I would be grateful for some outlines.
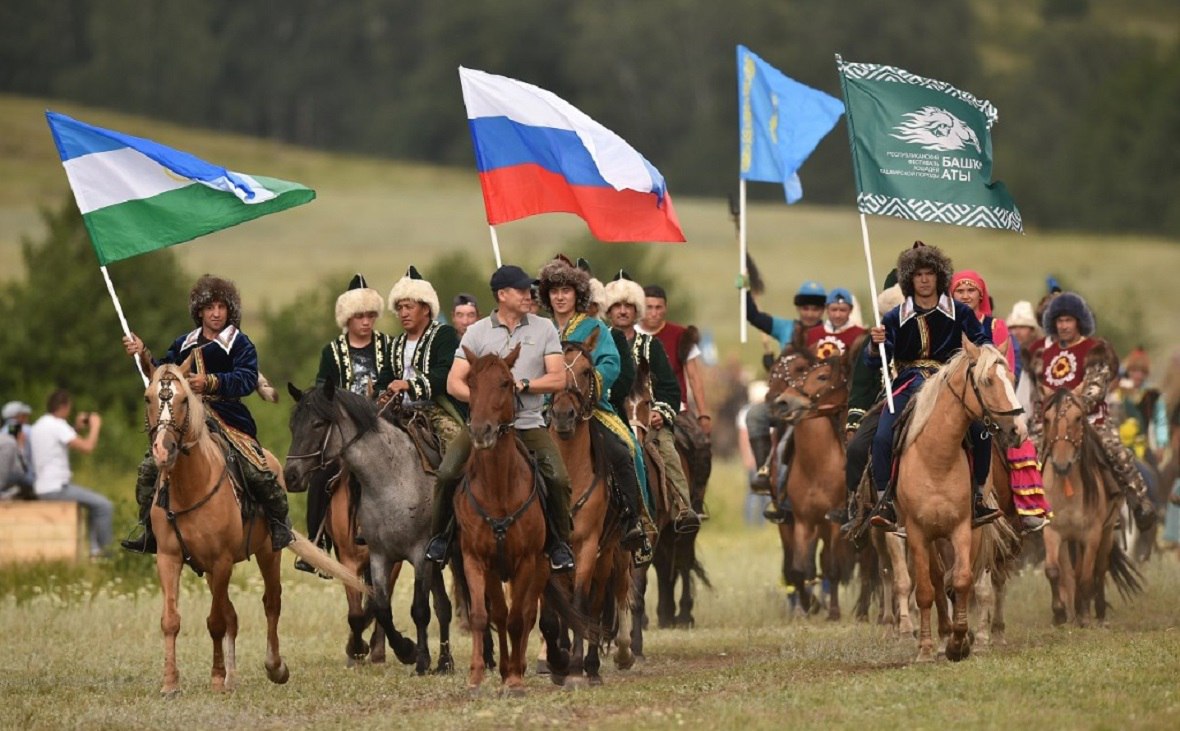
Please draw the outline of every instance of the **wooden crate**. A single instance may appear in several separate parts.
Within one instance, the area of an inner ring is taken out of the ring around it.
[[[0,565],[22,562],[41,561],[63,561],[74,563],[86,556],[85,543],[86,538],[82,510],[76,502],[38,501],[0,501]]]

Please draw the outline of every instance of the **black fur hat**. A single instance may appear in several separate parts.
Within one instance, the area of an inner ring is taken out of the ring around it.
[[[590,276],[588,272],[575,266],[569,258],[562,254],[558,255],[544,266],[540,273],[539,299],[542,305],[551,311],[550,292],[553,287],[566,286],[572,287],[576,293],[575,308],[577,312],[587,312],[591,301]]]
[[[1045,332],[1050,337],[1057,338],[1056,319],[1061,316],[1072,316],[1077,320],[1079,334],[1084,337],[1092,336],[1095,331],[1095,320],[1092,312],[1082,297],[1074,292],[1064,292],[1050,300],[1043,316],[1042,325]]]
[[[914,296],[913,277],[919,268],[931,268],[937,276],[937,293],[942,294],[948,291],[953,273],[952,260],[937,247],[927,245],[920,241],[915,241],[913,247],[902,252],[897,259],[897,274],[898,282],[905,297]]]
[[[190,291],[189,301],[191,318],[198,327],[202,326],[201,315],[202,309],[214,301],[222,301],[228,309],[228,324],[240,329],[241,315],[241,305],[240,296],[235,284],[231,281],[208,274],[205,274],[199,278]]]

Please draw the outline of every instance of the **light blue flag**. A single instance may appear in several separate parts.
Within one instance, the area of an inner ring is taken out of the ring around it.
[[[795,81],[764,61],[744,46],[738,45],[737,50],[739,109],[740,174],[743,180],[783,183],[788,204],[802,199],[802,187],[797,172],[825,135],[829,133],[844,112],[844,105],[839,99]]]

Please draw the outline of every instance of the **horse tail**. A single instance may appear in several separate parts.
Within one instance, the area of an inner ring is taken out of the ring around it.
[[[993,576],[1007,577],[1010,568],[1014,566],[1022,544],[1021,539],[1007,519],[1002,518],[980,528],[981,536],[979,549],[974,558],[972,568],[973,576],[978,577],[985,571],[990,571]]]
[[[330,576],[340,581],[349,588],[359,592],[366,596],[372,596],[372,589],[355,573],[323,551],[299,532],[291,530],[294,539],[288,547],[301,558],[312,566],[319,572]]]
[[[1124,601],[1130,601],[1135,595],[1143,593],[1145,580],[1141,572],[1131,561],[1120,545],[1116,542],[1111,549],[1108,569],[1116,587]]]
[[[566,630],[585,636],[591,635],[592,625],[590,619],[575,607],[573,600],[573,587],[572,576],[561,574],[551,574],[543,592],[543,599],[547,607],[553,611],[559,619]],[[460,581],[456,576],[456,587]],[[467,590],[464,584],[464,592]]]
[[[695,577],[707,588],[712,591],[714,588],[702,563],[696,558],[695,551],[692,560],[687,569]]]

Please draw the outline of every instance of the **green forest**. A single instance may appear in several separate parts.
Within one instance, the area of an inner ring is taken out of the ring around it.
[[[7,0],[0,8],[0,92],[60,98],[202,127],[233,131],[317,148],[406,160],[469,166],[472,154],[457,76],[459,64],[518,78],[559,94],[626,138],[665,174],[674,193],[715,196],[733,192],[737,175],[735,45],[741,42],[797,80],[839,95],[834,53],[849,60],[891,64],[959,86],[993,102],[1001,111],[994,135],[996,175],[1008,184],[1030,227],[1180,235],[1180,155],[1180,5],[1168,0],[896,0],[888,4],[866,0],[670,0],[666,2],[507,0],[491,3],[443,3],[418,0],[292,0],[257,2],[157,0]],[[846,203],[854,198],[846,132],[842,125],[825,140],[802,171],[807,202]],[[773,186],[758,186],[756,196],[782,196]]]

